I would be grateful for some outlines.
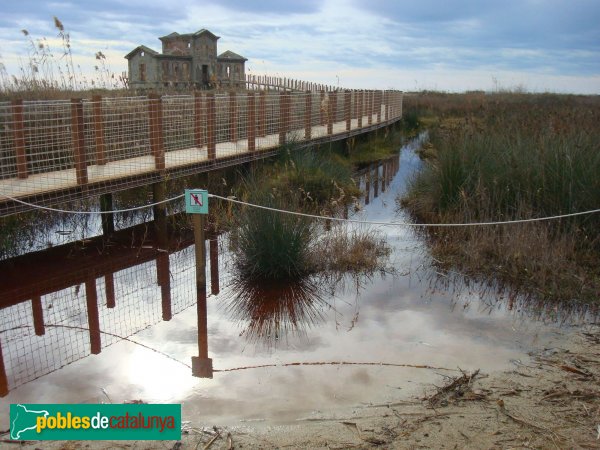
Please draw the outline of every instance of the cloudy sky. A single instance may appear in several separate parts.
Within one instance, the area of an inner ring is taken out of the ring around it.
[[[600,0],[594,0],[304,0],[287,1],[273,0],[190,0],[182,2],[150,0],[58,1],[4,0],[0,8],[0,59],[9,73],[17,73],[21,64],[28,59],[28,39],[20,31],[25,28],[34,40],[45,37],[57,59],[61,53],[53,16],[58,16],[71,36],[74,59],[85,71],[94,69],[96,51],[103,51],[112,71],[118,73],[127,69],[125,55],[140,43],[160,51],[159,37],[175,31],[184,33],[206,28],[220,36],[219,51],[231,50],[248,58],[247,68],[250,73],[285,76],[352,88],[393,88],[407,91],[426,89],[457,91],[479,89],[524,88],[530,91],[600,93]]]

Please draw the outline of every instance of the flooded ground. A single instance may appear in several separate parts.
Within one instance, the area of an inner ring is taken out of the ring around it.
[[[475,284],[465,284],[451,274],[435,272],[422,237],[414,228],[398,226],[378,227],[393,249],[388,272],[326,281],[317,279],[287,293],[260,290],[242,295],[232,275],[233,265],[226,234],[207,242],[209,295],[205,302],[196,299],[194,247],[188,243],[166,252],[140,248],[136,255],[98,262],[73,273],[71,280],[46,279],[44,272],[26,282],[20,289],[4,290],[0,298],[0,394],[0,430],[7,429],[9,403],[68,403],[141,401],[156,403],[183,403],[183,420],[202,425],[282,424],[333,416],[343,408],[399,401],[422,394],[424,388],[459,369],[490,372],[516,366],[534,348],[553,347],[581,316],[525,307],[522,301]],[[370,192],[353,218],[379,222],[410,221],[397,207],[396,198],[420,162],[408,145],[396,160],[376,167],[379,178],[362,176],[360,184]],[[192,358],[200,358],[205,370],[192,374]],[[212,374],[206,357],[212,358]],[[207,330],[201,325],[206,314]]]

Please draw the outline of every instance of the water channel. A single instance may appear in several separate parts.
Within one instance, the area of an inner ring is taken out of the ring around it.
[[[9,403],[85,403],[141,401],[153,403],[182,403],[184,420],[191,420],[196,426],[253,423],[288,423],[304,419],[335,416],[341,409],[402,400],[422,395],[424,389],[458,368],[487,372],[515,367],[531,349],[556,346],[562,335],[572,331],[571,324],[581,320],[581,315],[528,306],[525,300],[514,297],[491,286],[465,282],[461,277],[435,269],[421,230],[400,226],[375,227],[392,248],[388,271],[358,276],[347,276],[335,282],[314,282],[284,289],[262,288],[250,291],[234,282],[232,258],[225,233],[207,241],[209,292],[206,301],[196,301],[194,243],[182,241],[168,251],[148,253],[142,247],[134,258],[98,258],[92,269],[84,264],[67,280],[51,280],[42,272],[18,288],[0,293],[0,408],[0,429],[7,429]],[[361,188],[366,191],[360,210],[349,213],[352,218],[381,222],[411,220],[395,201],[420,163],[413,144],[406,145],[396,159],[376,167],[379,178],[360,176]],[[212,359],[212,369],[192,369],[207,356]]]

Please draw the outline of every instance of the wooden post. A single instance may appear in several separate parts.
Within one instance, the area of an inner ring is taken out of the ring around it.
[[[43,336],[45,333],[45,327],[44,322],[43,309],[41,300],[41,296],[36,296],[31,299],[31,304],[33,316],[34,331],[37,336]]]
[[[363,91],[358,91],[357,94],[358,98],[357,99],[357,106],[358,128],[362,128],[363,110]]]
[[[216,236],[211,238],[209,242],[210,267],[211,289],[211,293],[215,295],[219,294],[220,290],[219,275],[219,265],[218,242],[218,237]]]
[[[385,90],[383,96],[384,94],[385,112],[385,121],[387,122],[389,119],[389,92]]]
[[[194,144],[197,148],[201,148],[204,144],[204,140],[205,136],[203,131],[205,119],[205,114],[202,94],[198,92],[194,92]]]
[[[233,90],[229,94],[229,133],[230,141],[233,142],[237,141],[237,103],[236,94]]]
[[[381,112],[382,100],[382,93],[381,91],[377,91],[376,111],[377,117],[377,123],[380,123],[382,118]]]
[[[311,139],[312,125],[311,116],[312,118],[312,92],[308,91],[305,94],[305,112],[304,116],[305,136],[306,141]]]
[[[344,111],[346,123],[346,131],[350,131],[351,129],[351,102],[352,100],[351,95],[351,91],[347,90],[346,90],[344,94]]]
[[[12,102],[12,113],[13,119],[12,123],[14,144],[16,153],[17,177],[23,179],[28,177],[27,160],[25,145],[24,120],[23,107],[23,99],[17,99]]]
[[[387,166],[385,162],[382,164],[382,168],[381,187],[381,191],[382,193],[385,192],[386,188],[387,180]]]
[[[207,95],[207,142],[208,160],[216,160],[216,113],[215,98],[213,93]]]
[[[166,200],[166,181],[160,181],[152,184],[153,199],[153,203],[157,203],[153,207],[154,224],[159,247],[165,249],[167,245],[168,238],[167,233],[167,220],[166,203],[163,201]]]
[[[325,106],[325,91],[321,89],[320,94],[320,125],[325,125],[326,123],[326,118],[325,116],[327,111]]]
[[[333,123],[335,122],[337,110],[337,94],[335,91],[329,93],[328,115],[327,134],[333,134]]]
[[[259,104],[258,127],[258,133],[259,137],[265,137],[267,133],[266,130],[266,93],[264,90],[260,92],[259,99]]]
[[[116,304],[115,290],[114,279],[114,275],[112,272],[105,274],[105,283],[106,305],[107,308],[115,308]]]
[[[114,225],[114,214],[112,213],[105,213],[101,214],[101,221],[103,233],[104,236],[108,236],[114,233],[115,230]],[[106,212],[113,210],[113,197],[111,193],[101,194],[99,199],[100,201],[100,212]]]
[[[93,112],[92,116],[94,129],[96,156],[96,165],[105,165],[107,161],[105,153],[103,112],[102,103],[102,98],[99,94],[92,97],[92,106]]]
[[[369,90],[368,92],[367,90],[367,97],[366,108],[368,116],[368,117],[367,121],[368,125],[372,125],[373,113],[373,91]]]
[[[285,92],[280,92],[280,111],[279,118],[280,120],[279,145],[284,145],[286,142],[288,128],[287,130],[287,114],[288,94]]]
[[[170,266],[169,255],[167,252],[161,252],[157,257],[156,261],[157,269],[157,280],[161,290],[161,295],[162,317],[163,321],[170,321],[172,318],[171,295],[171,289],[169,267]]]
[[[247,129],[248,151],[253,153],[256,149],[256,125],[255,102],[255,97],[254,93],[247,93]]]
[[[205,233],[204,229],[205,223],[205,218],[203,214],[192,214],[192,219],[194,230],[195,247],[196,269],[196,285],[198,291],[203,291],[206,295],[206,260],[205,237]]]
[[[374,191],[374,198],[377,198],[379,194],[379,166],[375,164],[374,171],[373,185]]]
[[[196,267],[197,312],[198,328],[198,347],[199,353],[197,357],[192,357],[192,375],[197,377],[208,378],[212,378],[212,359],[208,358],[207,308],[206,279],[206,260],[205,237],[204,229],[205,219],[204,215],[200,214],[193,214],[192,219],[194,228]]]
[[[77,184],[80,185],[88,184],[87,161],[84,139],[83,108],[81,99],[72,98],[71,101],[71,132],[74,155],[75,168]]]
[[[163,131],[163,114],[162,99],[160,95],[154,94],[150,94],[148,97],[149,109],[150,141],[152,154],[155,160],[155,169],[162,172],[165,168],[165,157]]]
[[[92,354],[99,354],[101,351],[101,338],[98,307],[96,285],[96,281],[93,275],[85,282],[88,323],[91,351]]]

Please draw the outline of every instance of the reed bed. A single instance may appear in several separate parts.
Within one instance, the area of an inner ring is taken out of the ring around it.
[[[600,131],[597,125],[600,119],[600,100],[595,97],[503,93],[487,95],[480,94],[458,95],[431,94],[412,97],[410,107],[436,125],[430,131],[431,143],[422,154],[425,158],[424,168],[413,178],[408,194],[400,200],[420,220],[428,222],[458,222],[462,223],[512,220],[559,215],[597,209],[600,205]],[[600,214],[593,214],[558,220],[520,224],[431,230],[429,234],[435,257],[445,265],[456,266],[470,274],[485,278],[497,278],[546,299],[591,302],[597,302],[600,297]]]

